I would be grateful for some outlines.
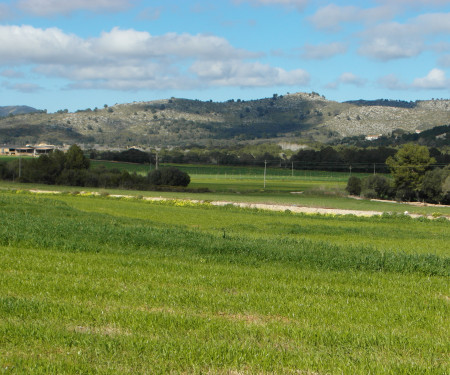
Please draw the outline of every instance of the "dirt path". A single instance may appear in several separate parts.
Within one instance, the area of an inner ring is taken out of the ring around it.
[[[231,205],[235,207],[248,208],[252,209],[253,208],[272,211],[284,211],[288,210],[294,213],[298,213],[340,215],[352,215],[365,217],[380,216],[384,213],[380,211],[362,210],[356,210],[338,209],[328,208],[308,207],[304,206],[275,204],[253,203],[240,202],[220,201],[209,201],[209,203],[215,206],[222,206]],[[424,215],[416,214],[405,211],[404,214],[413,218],[424,217]],[[162,198],[145,197],[142,199],[153,201],[168,200],[170,199]],[[197,203],[202,203],[205,201],[197,200],[189,200],[190,202]],[[427,218],[432,219],[435,217],[428,215]],[[446,218],[450,220],[450,217]]]

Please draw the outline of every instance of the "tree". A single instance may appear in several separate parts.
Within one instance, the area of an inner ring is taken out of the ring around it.
[[[90,161],[84,155],[81,149],[78,145],[74,144],[69,149],[66,154],[65,170],[66,169],[88,169],[90,164]]]
[[[373,175],[367,177],[362,180],[362,193],[364,197],[368,198],[372,198],[385,199],[389,198],[393,195],[391,186],[389,180],[385,177],[381,175]]]
[[[346,188],[347,192],[352,195],[360,195],[362,187],[361,186],[361,179],[357,177],[353,176],[351,176],[350,178],[349,176],[348,182]]]
[[[421,186],[420,193],[421,198],[430,203],[445,203],[448,199],[448,193],[447,189],[444,185],[446,180],[448,180],[450,173],[450,169],[443,169],[438,168],[426,172],[424,179]]]
[[[154,185],[177,186],[187,186],[190,182],[190,177],[187,173],[180,170],[174,167],[168,167],[170,168],[165,168],[154,170],[148,174],[148,179],[150,184]]]
[[[397,198],[404,200],[418,197],[418,193],[424,178],[425,173],[430,167],[430,165],[436,162],[434,158],[430,157],[428,148],[425,146],[421,146],[410,143],[402,146],[393,157],[388,157],[386,163],[389,167],[394,178],[394,184],[397,191]]]

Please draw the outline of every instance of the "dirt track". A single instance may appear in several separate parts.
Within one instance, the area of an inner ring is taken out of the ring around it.
[[[291,205],[272,204],[239,202],[219,201],[211,201],[209,203],[215,206],[223,206],[230,205],[243,208],[254,208],[263,210],[278,211],[284,211],[288,210],[294,213],[322,214],[337,215],[351,215],[367,217],[374,216],[381,216],[384,212],[365,210],[352,210],[342,209],[322,208]],[[405,211],[404,214],[414,218],[422,217],[425,215],[416,214]],[[157,200],[166,200],[166,198],[160,198],[144,197],[143,199],[152,201]],[[201,203],[204,201],[196,200],[190,200],[192,202],[197,203]],[[433,219],[433,216],[429,215],[427,218]],[[446,218],[450,220],[450,217]]]

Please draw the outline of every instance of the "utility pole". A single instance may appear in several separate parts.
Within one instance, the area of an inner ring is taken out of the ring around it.
[[[156,151],[155,165],[155,169],[158,170],[159,166],[159,158],[158,151]]]
[[[267,166],[267,162],[265,159],[264,164],[265,164],[264,169],[264,190],[266,187],[266,172]]]
[[[373,165],[373,174],[375,175],[376,174],[376,170],[375,163]]]
[[[151,164],[152,158],[152,152],[150,148],[148,153],[149,155],[149,173],[151,172],[152,168],[152,162]]]
[[[294,175],[294,162],[292,162],[292,170],[291,168],[292,174],[292,178]]]

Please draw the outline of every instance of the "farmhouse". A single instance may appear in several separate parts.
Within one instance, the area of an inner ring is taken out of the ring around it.
[[[56,147],[52,145],[38,144],[40,145],[34,146],[29,145],[23,146],[0,146],[0,155],[19,156],[37,156],[48,153],[55,149]]]

